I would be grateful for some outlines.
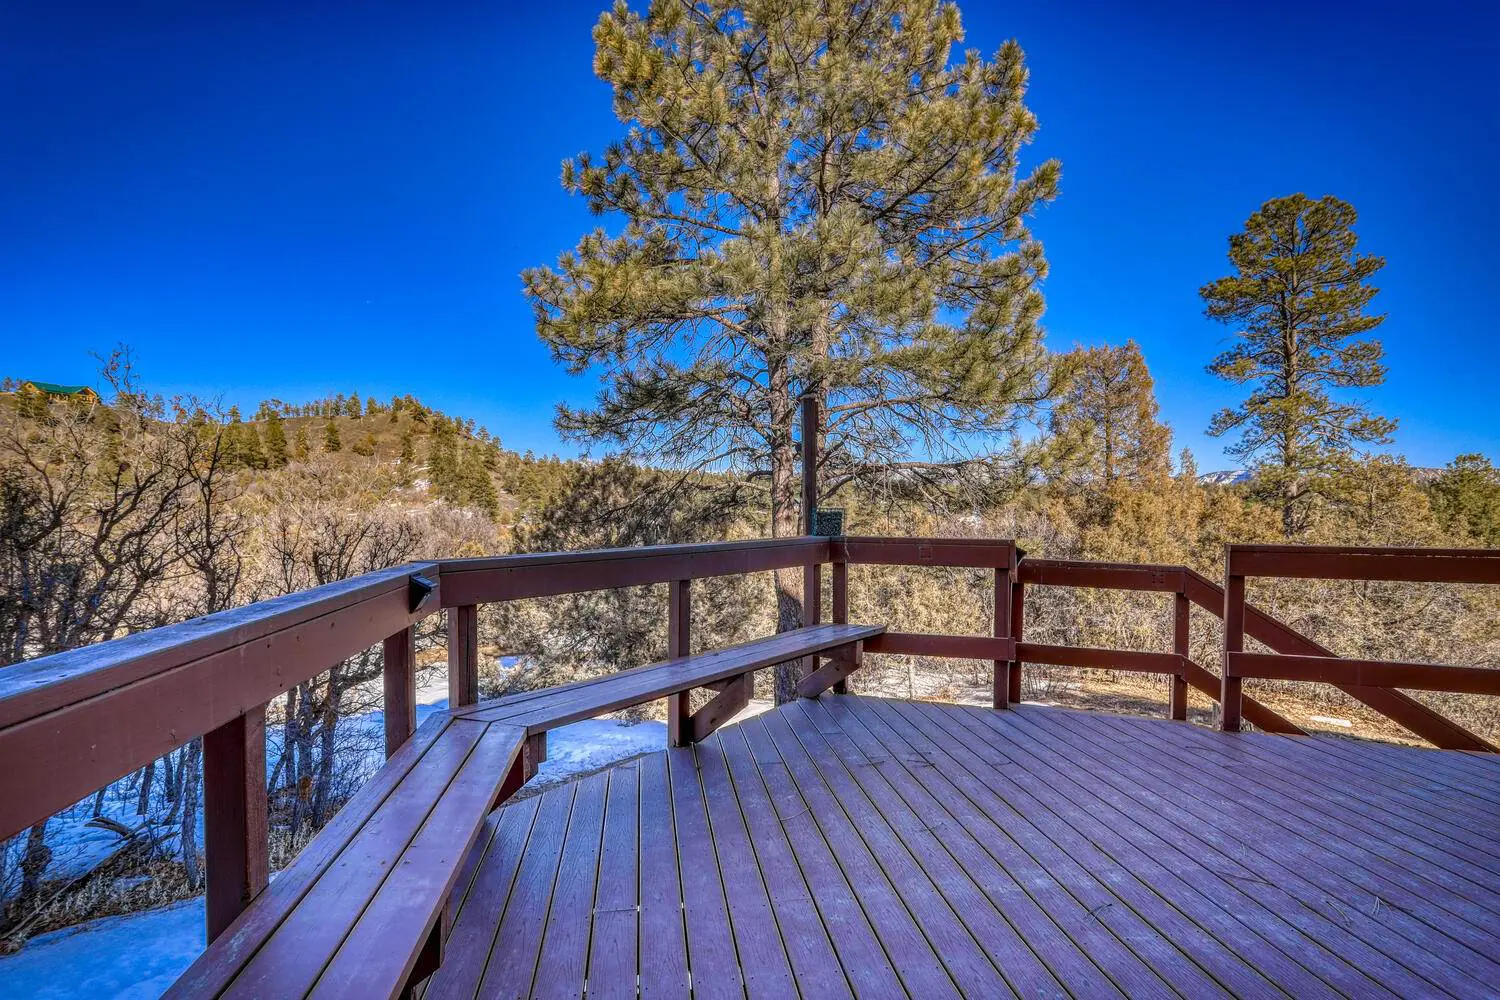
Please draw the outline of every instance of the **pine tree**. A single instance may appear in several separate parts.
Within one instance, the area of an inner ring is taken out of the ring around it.
[[[1488,547],[1500,547],[1500,473],[1483,454],[1461,454],[1447,465],[1430,487],[1433,510],[1443,528],[1464,540]]]
[[[1038,125],[1023,101],[1028,77],[1019,45],[1008,42],[990,62],[971,52],[949,62],[962,33],[956,7],[931,0],[849,0],[775,8],[755,19],[721,0],[686,6],[658,4],[643,17],[619,5],[596,25],[595,72],[613,87],[615,110],[627,133],[600,158],[583,155],[564,164],[564,186],[598,214],[625,217],[623,233],[590,232],[554,266],[523,273],[541,338],[570,371],[604,370],[607,384],[596,408],[559,410],[558,426],[566,435],[685,468],[736,467],[769,484],[772,534],[800,533],[796,425],[797,397],[811,393],[825,405],[826,488],[889,476],[892,468],[926,469],[929,481],[965,466],[966,447],[992,441],[1045,392],[1046,357],[1039,327],[1045,259],[1025,220],[1055,193],[1060,167],[1051,160],[1019,178],[1018,156]],[[778,627],[800,625],[800,573],[778,573]],[[778,672],[778,692],[789,695],[794,675]]]
[[[325,425],[323,442],[324,452],[335,453],[341,451],[342,444],[337,425],[334,419],[329,419]]]
[[[356,454],[365,457],[372,457],[375,453],[377,443],[373,432],[367,432],[362,439],[352,446],[351,450]]]
[[[476,508],[482,511],[493,520],[499,515],[499,496],[484,460],[482,449],[472,448],[466,448],[462,468],[462,490],[465,504]]]
[[[407,424],[402,431],[400,439],[400,453],[398,467],[398,475],[402,486],[409,486],[413,479],[413,473],[416,462],[416,454],[414,434],[411,424]]]
[[[344,406],[344,412],[348,417],[359,418],[362,414],[362,408],[361,399],[358,393],[352,393],[346,400]]]
[[[1154,392],[1154,384],[1137,343],[1129,340],[1123,347],[1078,348],[1063,359],[1067,376],[1049,416],[1049,430],[1065,453],[1067,465],[1084,472],[1089,481],[1109,485],[1120,479],[1139,484],[1159,482],[1170,474],[1170,430],[1158,420],[1159,408]]]
[[[1365,313],[1377,290],[1369,281],[1384,265],[1383,258],[1356,252],[1354,207],[1328,195],[1316,201],[1299,194],[1270,201],[1248,219],[1245,230],[1229,238],[1229,258],[1235,272],[1200,289],[1208,317],[1236,327],[1237,343],[1207,366],[1210,372],[1235,384],[1253,386],[1249,397],[1240,405],[1219,411],[1208,430],[1214,437],[1237,431],[1239,439],[1226,451],[1255,465],[1258,487],[1278,503],[1286,537],[1300,533],[1308,524],[1308,508],[1358,444],[1387,442],[1396,422],[1372,413],[1363,402],[1334,399],[1329,391],[1377,386],[1385,380],[1380,341],[1360,338],[1378,327],[1385,317]]]
[[[295,460],[299,462],[306,462],[310,455],[310,446],[305,423],[299,425],[296,430],[293,453]]]
[[[454,500],[457,492],[457,470],[456,435],[451,423],[445,418],[439,416],[434,422],[428,445],[428,479],[433,493],[445,499]]]
[[[252,424],[239,424],[238,439],[236,443],[242,465],[246,468],[257,470],[264,470],[269,466],[258,429]]]
[[[283,468],[288,464],[289,458],[284,422],[279,412],[272,408],[266,415],[266,427],[264,439],[267,462],[270,468]]]

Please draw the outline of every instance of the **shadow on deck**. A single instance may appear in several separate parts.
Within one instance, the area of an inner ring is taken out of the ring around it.
[[[1488,756],[1259,734],[1224,734],[1181,723],[1026,706],[1007,712],[826,694],[726,727],[697,746],[660,752],[505,806],[491,815],[439,970],[425,985],[425,996],[751,997],[940,996],[1490,996],[1500,987],[1500,762]]]

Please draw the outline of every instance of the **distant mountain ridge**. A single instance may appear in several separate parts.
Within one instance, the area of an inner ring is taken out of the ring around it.
[[[1251,470],[1237,469],[1229,469],[1200,474],[1198,480],[1200,484],[1223,486],[1247,483],[1255,477]],[[1423,485],[1430,483],[1442,475],[1445,470],[1441,468],[1427,467],[1411,467],[1411,473],[1416,482]]]

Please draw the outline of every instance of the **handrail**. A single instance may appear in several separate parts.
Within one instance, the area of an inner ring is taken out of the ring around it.
[[[1276,648],[1269,654],[1244,652],[1245,634],[1256,635],[1250,625],[1252,608],[1246,600],[1246,580],[1253,577],[1357,580],[1361,581],[1500,584],[1500,550],[1426,549],[1375,547],[1231,545],[1225,546],[1225,585],[1222,591],[1225,624],[1221,728],[1237,732],[1244,700],[1242,680],[1247,677],[1330,682],[1366,702],[1387,703],[1386,714],[1442,747],[1495,752],[1495,747],[1394,688],[1398,687],[1455,692],[1500,695],[1500,670],[1391,661],[1342,658],[1307,639],[1296,649]]]
[[[1173,675],[1168,711],[1169,719],[1186,720],[1186,697],[1189,686],[1218,701],[1220,680],[1190,658],[1190,602],[1220,613],[1202,602],[1196,583],[1213,585],[1190,569],[1180,565],[1106,563],[1074,560],[1025,559],[1018,564],[1014,634],[1017,639],[1017,660],[1093,669],[1122,669]],[[1173,595],[1174,652],[1167,654],[1115,649],[1085,649],[1063,646],[1041,646],[1021,641],[1025,585],[1034,585],[1169,593]],[[1265,731],[1290,735],[1306,735],[1302,729],[1253,698],[1245,698],[1244,712],[1248,720]],[[1012,668],[1012,700],[1020,700],[1020,661]]]
[[[489,602],[662,583],[672,586],[670,635],[677,653],[685,652],[691,579],[803,567],[806,623],[821,622],[822,564],[832,568],[832,621],[848,623],[850,565],[952,566],[992,571],[995,600],[993,627],[987,636],[888,632],[868,644],[869,651],[992,660],[995,708],[1019,700],[1023,661],[1159,671],[1173,676],[1171,715],[1184,719],[1187,686],[1212,693],[1216,678],[1188,658],[1188,607],[1194,603],[1219,615],[1238,607],[1242,630],[1281,652],[1307,657],[1332,656],[1324,649],[1185,567],[1025,559],[1009,539],[803,537],[502,556],[414,563],[0,669],[0,758],[12,766],[0,768],[0,837],[7,837],[175,748],[203,735],[210,938],[223,929],[266,884],[265,703],[363,649],[384,642],[387,753],[393,753],[415,730],[415,625],[441,608],[448,611],[451,709],[478,700],[478,605]],[[1174,594],[1174,645],[1170,654],[1067,647],[1023,642],[1024,589],[1027,584],[1098,587]],[[1363,674],[1343,689],[1441,746],[1495,749],[1397,690],[1374,686]],[[1500,566],[1500,553],[1437,552],[1418,567],[1411,552],[1358,551],[1354,559],[1401,558],[1402,573],[1467,579]],[[1268,730],[1295,733],[1300,729],[1241,694],[1234,702],[1247,719]],[[1242,557],[1252,561],[1286,554],[1257,546]],[[1255,660],[1230,661],[1253,670]]]

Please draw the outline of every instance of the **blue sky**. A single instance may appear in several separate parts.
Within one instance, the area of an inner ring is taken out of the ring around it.
[[[514,448],[560,449],[550,423],[555,402],[588,400],[596,385],[560,371],[536,338],[517,274],[566,250],[594,221],[558,187],[559,161],[617,135],[606,87],[592,76],[590,31],[602,2],[265,3],[6,4],[0,29],[0,373],[58,381],[89,380],[94,352],[129,342],[153,385],[252,406],[261,398],[300,399],[334,391],[407,392],[487,425]],[[1297,191],[1335,194],[1358,206],[1363,246],[1389,259],[1380,279],[1390,380],[1366,398],[1401,422],[1396,449],[1418,464],[1441,464],[1463,450],[1500,455],[1494,291],[1500,282],[1497,21],[1484,4],[1426,4],[962,3],[968,44],[990,54],[1007,37],[1019,38],[1033,70],[1031,103],[1043,125],[1032,153],[1063,161],[1062,196],[1034,221],[1051,261],[1046,322],[1053,347],[1138,340],[1156,378],[1164,416],[1206,470],[1229,465],[1202,429],[1234,392],[1202,371],[1230,333],[1202,318],[1196,288],[1225,272],[1225,240],[1264,199]]]

